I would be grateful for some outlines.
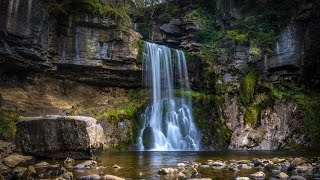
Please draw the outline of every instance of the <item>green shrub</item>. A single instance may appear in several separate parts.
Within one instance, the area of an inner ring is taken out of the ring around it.
[[[241,101],[243,105],[247,105],[251,102],[252,102],[254,95],[256,82],[257,80],[257,72],[254,70],[250,70],[244,77],[243,76],[241,80],[240,91],[240,101]]]
[[[246,111],[244,115],[245,124],[250,124],[251,126],[255,126],[257,123],[258,118],[259,120],[260,109],[255,106],[249,106]]]
[[[244,43],[248,41],[248,35],[246,34],[240,33],[236,30],[230,30],[226,33],[228,33],[228,35],[230,35],[235,41],[240,43]]]
[[[112,7],[109,5],[103,4],[98,0],[62,0],[60,3],[55,1],[53,2],[49,0],[43,0],[48,6],[49,11],[58,14],[60,13],[66,15],[83,13],[102,16],[106,16],[111,18],[115,20],[119,23],[119,26],[131,26],[131,19],[127,12],[129,8],[129,5],[123,4],[121,4],[116,7]]]
[[[0,139],[11,140],[12,140],[15,134],[16,130],[16,122],[17,122],[20,115],[17,112],[13,111],[4,111],[0,112]]]

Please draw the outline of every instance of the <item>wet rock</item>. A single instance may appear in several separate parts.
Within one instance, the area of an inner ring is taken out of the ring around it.
[[[98,175],[89,175],[87,176],[83,176],[78,179],[80,180],[99,180],[102,178]]]
[[[24,174],[27,169],[28,168],[22,167],[17,167],[13,170],[12,175],[13,179],[23,179]]]
[[[108,174],[104,176],[103,179],[104,180],[125,180],[125,178],[118,177],[113,175],[108,175]]]
[[[97,166],[97,162],[96,161],[88,160],[90,161],[86,161],[82,163],[75,166],[74,165],[74,169],[79,170],[85,170],[92,169]]]
[[[236,179],[234,180],[250,180],[250,178],[246,177],[236,177]]]
[[[79,159],[88,158],[86,159],[92,158],[92,156],[101,151],[105,140],[103,129],[94,118],[79,116],[45,116],[41,117],[21,118],[17,125],[16,144],[19,149],[26,153],[32,154],[36,156],[51,158],[64,158],[71,157]]]
[[[278,174],[278,177],[281,179],[285,179],[285,180],[289,178],[289,177],[286,173],[282,172]]]
[[[178,178],[179,180],[183,180],[187,179],[187,175],[186,175],[185,171],[180,171],[178,174]]]
[[[207,164],[209,164],[209,165],[213,163],[215,161],[211,160],[207,160]]]
[[[37,169],[46,168],[50,166],[50,164],[46,162],[42,161],[42,162],[36,164],[33,166]]]
[[[253,174],[250,174],[250,178],[257,179],[265,179],[266,175],[262,172],[257,172]]]
[[[146,127],[143,131],[143,144],[146,149],[147,150],[151,149],[153,147],[154,137],[153,133],[154,133],[151,127]]]
[[[10,172],[11,170],[9,167],[0,162],[0,174],[6,174]]]
[[[8,156],[10,154],[14,152],[16,148],[14,144],[13,143],[5,142],[1,140],[0,141],[0,159],[1,159]]]
[[[291,180],[305,180],[307,179],[302,176],[292,176],[288,179]]]
[[[223,169],[226,165],[226,164],[220,161],[216,161],[209,164],[209,165],[215,169]]]
[[[209,168],[211,166],[207,165],[201,165],[198,167],[203,168]]]
[[[255,158],[251,161],[253,162],[255,167],[260,166],[264,166],[263,162],[259,159]]]
[[[54,165],[52,165],[47,168],[45,174],[48,176],[59,176],[65,173],[66,173],[66,169],[58,164]]]
[[[240,167],[243,169],[252,169],[253,165],[249,164],[240,164]]]
[[[121,167],[115,164],[114,166],[113,164],[113,168],[117,169]]]
[[[28,167],[25,172],[25,175],[29,178],[36,178],[37,173],[34,167],[32,166],[28,166]]]
[[[239,170],[238,166],[236,165],[238,164],[232,163],[231,163],[227,168],[228,171],[233,172],[238,172]]]
[[[249,160],[240,160],[235,162],[238,164],[248,164],[252,162]]]
[[[271,171],[273,173],[271,174],[277,175],[282,172],[280,171],[282,170],[276,169],[275,169]]]
[[[66,180],[73,180],[74,178],[73,177],[73,173],[71,172],[67,172],[62,175],[60,177]]]
[[[292,170],[297,166],[301,165],[306,162],[303,158],[295,158],[290,164],[289,169],[288,167],[288,171],[291,171]]]
[[[304,163],[304,164],[299,165],[294,168],[293,173],[297,174],[304,173],[310,175],[311,175],[313,170],[313,166],[312,165],[308,163]]]
[[[32,164],[34,160],[35,159],[31,156],[25,156],[18,154],[13,154],[15,155],[11,155],[5,158],[4,157],[3,163],[7,166],[12,168],[18,166],[27,166]]]
[[[158,172],[159,175],[161,175],[174,174],[178,172],[178,170],[173,168],[161,168]]]
[[[64,166],[67,168],[72,168],[74,164],[75,160],[74,162],[74,159],[70,158],[68,158],[64,160]]]
[[[75,159],[69,158],[68,157],[64,160],[64,164],[74,164],[75,161],[73,160]]]
[[[186,166],[186,164],[184,163],[178,163],[177,165],[178,169],[184,169]]]

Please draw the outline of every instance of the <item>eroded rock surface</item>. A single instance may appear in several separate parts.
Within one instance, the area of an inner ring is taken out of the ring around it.
[[[26,153],[41,157],[54,158],[65,158],[70,157],[78,159],[90,158],[102,150],[105,139],[102,127],[97,122],[94,118],[79,116],[44,116],[42,117],[38,117],[22,118],[17,124],[16,144],[18,149]]]

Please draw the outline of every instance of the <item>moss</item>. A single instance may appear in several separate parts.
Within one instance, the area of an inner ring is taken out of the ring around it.
[[[4,111],[0,112],[0,139],[11,140],[12,140],[15,134],[16,130],[16,122],[17,122],[20,115],[20,114],[14,111]]]
[[[121,108],[109,109],[99,113],[99,114],[95,116],[97,118],[95,119],[100,119],[104,116],[108,122],[111,122],[113,120],[115,120],[119,122],[122,116],[125,118],[129,119],[133,119],[135,118],[135,114],[138,110],[139,109],[145,105],[146,101],[142,101],[140,102],[132,102],[125,106]]]
[[[47,5],[50,12],[52,12],[56,14],[61,14],[66,15],[83,13],[95,15],[106,16],[118,22],[120,26],[131,26],[131,19],[127,12],[129,8],[129,5],[121,3],[116,7],[112,7],[109,5],[101,3],[99,0],[67,0],[57,1],[43,0]]]
[[[225,144],[229,144],[231,141],[232,131],[228,129],[228,128],[225,124],[224,119],[220,116],[215,122],[216,137]]]
[[[134,42],[133,47],[138,50],[138,55],[137,53],[136,61],[138,64],[142,64],[143,58],[144,42],[142,39],[139,39],[135,44]]]
[[[272,88],[271,94],[274,100],[279,99],[283,99],[297,103],[299,106],[301,119],[298,121],[298,125],[295,131],[301,134],[308,135],[311,139],[311,143],[315,149],[320,149],[320,102],[320,94],[316,92],[311,91],[307,89],[302,85],[300,85],[295,82],[290,82],[284,81]]]
[[[257,56],[261,55],[261,49],[256,47],[254,47],[250,49],[251,53],[255,56]]]
[[[240,100],[242,103],[242,104],[246,106],[247,105],[251,102],[252,102],[254,95],[256,82],[257,80],[257,72],[254,70],[250,70],[244,77],[243,76],[241,80],[240,91]]]
[[[258,108],[255,106],[249,106],[246,111],[244,115],[245,124],[249,124],[253,126],[255,126],[257,123],[257,121],[259,117],[260,112],[259,108]]]
[[[244,43],[248,41],[248,35],[243,33],[241,33],[236,30],[231,30],[227,31],[228,35],[230,35],[235,41],[240,43]]]

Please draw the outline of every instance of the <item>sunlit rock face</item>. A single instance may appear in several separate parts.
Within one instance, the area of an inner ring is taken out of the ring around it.
[[[91,158],[102,150],[105,140],[103,129],[94,118],[77,116],[46,116],[42,117],[21,118],[17,125],[16,144],[18,149],[25,153],[40,157],[53,158],[65,158],[70,157],[80,159],[86,159]]]
[[[229,149],[236,150],[274,150],[283,149],[287,147],[291,144],[303,144],[308,147],[308,143],[305,140],[303,135],[299,135],[295,134],[295,129],[294,125],[298,121],[299,112],[297,104],[289,102],[283,102],[277,101],[272,109],[267,109],[263,110],[261,114],[260,125],[256,126],[249,125],[245,125],[243,121],[235,122],[231,122],[233,132]],[[237,111],[230,113],[238,113]]]

